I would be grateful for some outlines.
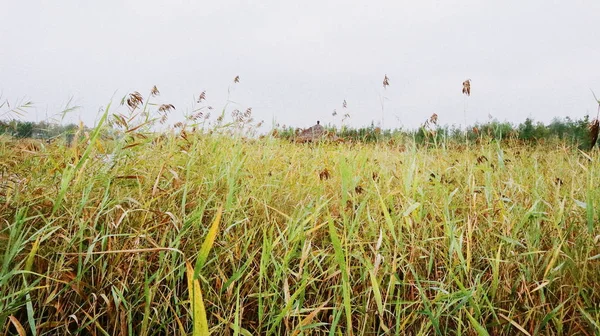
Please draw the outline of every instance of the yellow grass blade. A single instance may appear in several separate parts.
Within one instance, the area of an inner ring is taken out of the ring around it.
[[[194,270],[189,262],[186,262],[187,277],[189,297],[192,314],[193,326],[193,336],[205,336],[210,335],[208,328],[208,324],[199,281],[193,277],[194,274]]]
[[[218,230],[222,215],[223,207],[221,206],[218,210],[215,218],[201,247],[196,264],[194,270],[194,279],[197,278],[200,271],[204,265],[206,261],[215,240],[217,235],[217,230]]]
[[[38,237],[38,238],[33,244],[30,252],[28,255],[25,266],[25,270],[27,271],[31,271],[33,264],[34,258],[38,250],[40,242],[40,237]]]
[[[371,285],[376,303],[378,311],[379,316],[383,318],[383,309],[384,311],[382,297],[379,286],[379,283],[377,279],[376,275],[373,270],[370,270],[369,272],[371,283]]]
[[[14,316],[10,315],[9,318],[12,323],[20,336],[25,336],[27,335],[24,328],[23,327],[20,323]]]
[[[189,262],[186,262],[187,277],[189,294],[192,313],[193,325],[193,336],[200,336],[209,335],[207,318],[200,285],[198,279],[198,275],[206,260],[216,238],[222,214],[222,206],[218,209],[217,214],[201,247],[196,264],[194,269]]]
[[[310,324],[314,318],[318,313],[324,309],[329,302],[329,300],[327,300],[327,301],[313,311],[302,320],[298,325],[292,334],[292,336],[296,336],[302,332],[302,328]]]
[[[555,264],[561,251],[562,246],[564,241],[557,246],[553,253],[551,258],[546,267],[544,274],[544,279],[546,279],[550,271]]]
[[[513,320],[501,313],[498,314],[498,315],[505,319],[510,323],[524,334],[528,336],[530,336],[532,335],[523,328],[523,327]]]

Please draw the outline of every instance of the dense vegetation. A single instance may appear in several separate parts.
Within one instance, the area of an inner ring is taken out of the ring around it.
[[[123,335],[203,334],[244,335],[386,335],[511,335],[515,334],[544,335],[598,334],[600,330],[600,205],[599,152],[590,148],[588,120],[561,120],[546,126],[529,120],[517,126],[495,122],[474,126],[467,134],[437,125],[435,114],[417,131],[382,131],[374,127],[356,130],[328,128],[347,142],[292,143],[294,129],[278,129],[266,136],[256,137],[250,110],[232,112],[233,122],[224,122],[224,112],[210,128],[205,127],[207,118],[198,112],[162,135],[152,129],[174,106],[159,104],[155,115],[135,92],[113,111],[108,107],[94,130],[81,126],[60,130],[54,125],[5,122],[0,144],[0,333],[44,335],[64,334]]]
[[[545,142],[562,141],[587,149],[591,147],[589,132],[590,119],[588,115],[583,118],[576,120],[567,117],[563,119],[555,118],[551,123],[547,124],[536,122],[529,117],[523,122],[516,125],[508,122],[492,121],[469,126],[466,131],[454,126],[431,124],[414,130],[404,129],[390,129],[382,130],[373,124],[369,127],[359,128],[358,129],[347,127],[338,128],[330,125],[326,129],[344,139],[365,142],[387,141],[399,138],[409,138],[418,144],[424,144],[463,143],[467,140],[472,142],[482,139],[504,141],[517,139],[530,144]],[[297,128],[287,127],[276,131],[283,138],[292,139],[297,132]]]
[[[42,139],[46,140],[60,138],[69,139],[77,130],[77,125],[73,124],[62,125],[57,123],[51,123],[43,121],[42,122],[38,122],[15,120],[14,119],[9,121],[0,122],[0,134],[10,136],[21,139],[27,138]]]
[[[544,124],[529,118],[519,124],[495,121],[474,125],[467,128],[466,139],[476,141],[480,138],[501,140],[518,139],[528,143],[535,143],[562,140],[583,148],[590,148],[589,126],[590,122],[588,115],[583,118],[576,120],[567,117],[563,119],[556,118],[549,124]],[[397,138],[411,138],[418,144],[430,143],[459,142],[465,142],[465,131],[457,127],[433,125],[433,129],[422,127],[416,130],[394,129],[381,130],[373,124],[369,127],[357,128],[327,126],[328,130],[342,138],[355,141],[368,142],[386,141]],[[74,124],[63,125],[56,123],[23,121],[14,119],[9,121],[0,122],[0,134],[8,135],[19,138],[54,139],[63,137],[70,140],[73,135],[77,130],[78,126]],[[297,130],[291,127],[277,129],[279,136],[286,139],[292,139]],[[110,131],[105,129],[104,133]]]
[[[97,131],[68,148],[58,141],[50,144],[0,137],[0,228],[0,326],[12,334],[17,326],[37,335],[75,333],[118,335],[183,334],[200,329],[203,315],[212,334],[410,334],[417,335],[444,334],[594,334],[600,330],[600,258],[598,217],[600,206],[599,157],[597,151],[586,154],[568,143],[528,146],[519,141],[471,143],[468,147],[419,147],[409,138],[399,138],[393,143],[367,143],[298,145],[271,136],[258,140],[181,132],[163,138],[133,132],[115,141],[101,140]]]

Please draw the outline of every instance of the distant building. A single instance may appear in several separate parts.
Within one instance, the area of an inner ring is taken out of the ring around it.
[[[312,142],[320,139],[324,137],[327,133],[325,129],[321,124],[320,126],[320,121],[317,121],[317,124],[302,131],[296,136],[296,141],[299,142]]]

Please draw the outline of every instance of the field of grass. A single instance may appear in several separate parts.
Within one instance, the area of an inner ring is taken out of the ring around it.
[[[390,144],[295,144],[270,137],[254,140],[193,133],[121,143],[101,140],[92,132],[88,141],[69,146],[0,138],[0,330],[0,334],[179,335],[202,335],[207,329],[214,335],[594,335],[600,334],[600,162],[597,150],[586,154],[575,147],[548,143],[536,146],[494,142],[456,146],[417,147],[409,139]]]

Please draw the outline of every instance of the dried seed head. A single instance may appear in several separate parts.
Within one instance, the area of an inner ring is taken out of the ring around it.
[[[198,100],[197,102],[199,103],[206,99],[206,91],[203,91],[199,96]]]
[[[153,87],[151,91],[151,96],[155,97],[156,96],[160,95],[160,93],[156,85],[154,86]]]
[[[133,110],[139,107],[143,102],[143,98],[141,94],[139,92],[135,91],[129,95],[129,97],[127,100],[127,105]]]
[[[158,111],[162,113],[167,113],[171,111],[171,110],[175,110],[175,109],[174,105],[170,104],[163,104],[159,106]]]
[[[432,114],[429,120],[431,123],[437,125],[438,117],[439,116],[435,113],[433,114]]]
[[[163,124],[167,121],[168,118],[166,114],[162,115],[162,116],[160,120],[160,123]]]
[[[337,112],[334,108],[332,115],[333,116],[335,117],[337,114]]]
[[[203,117],[203,113],[201,111],[191,115],[190,118],[191,119],[195,121]]]
[[[383,87],[385,88],[390,85],[389,83],[389,79],[386,74],[384,77],[383,83]]]
[[[319,176],[320,180],[326,180],[330,178],[331,176],[331,175],[330,171],[326,168],[319,172]]]
[[[234,83],[239,83],[240,79],[239,75],[234,78]]]
[[[464,81],[463,80],[462,86],[463,84],[462,93],[468,95],[466,96],[470,96],[471,90],[471,81],[472,80],[468,79]]]
[[[344,100],[342,106],[344,107],[342,108],[347,108],[347,104],[346,100]]]
[[[174,128],[183,128],[184,124],[182,122],[178,122],[174,124]]]

